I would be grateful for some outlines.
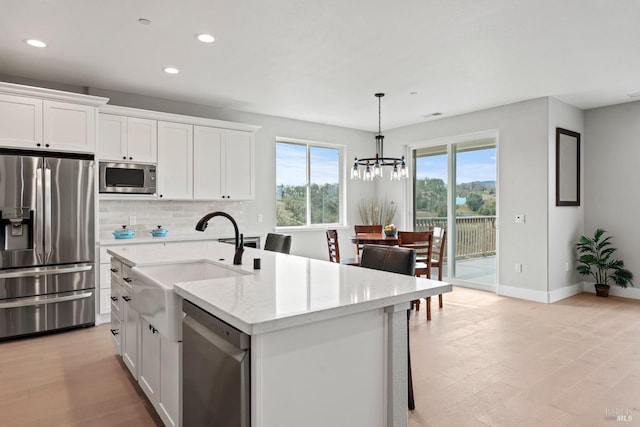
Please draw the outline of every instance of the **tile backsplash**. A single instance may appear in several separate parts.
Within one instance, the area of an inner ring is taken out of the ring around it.
[[[196,233],[195,226],[198,220],[208,212],[217,211],[223,211],[231,215],[236,221],[241,231],[244,229],[244,210],[242,202],[159,201],[133,200],[100,200],[99,205],[99,231],[101,235],[108,234],[126,224],[130,228],[135,229],[137,235],[148,233],[159,225],[169,230],[172,235],[179,235]],[[206,232],[214,236],[233,236],[233,227],[226,219],[214,218],[209,224]],[[135,216],[136,225],[129,225],[130,216]]]

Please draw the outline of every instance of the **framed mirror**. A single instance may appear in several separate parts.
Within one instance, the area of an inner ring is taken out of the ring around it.
[[[572,131],[560,128],[556,128],[556,206],[580,206],[580,134]]]

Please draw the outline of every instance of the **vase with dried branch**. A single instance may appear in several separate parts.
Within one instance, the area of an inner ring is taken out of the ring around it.
[[[358,203],[358,208],[362,224],[367,225],[383,225],[392,224],[398,206],[392,201],[388,201],[385,197],[384,199],[372,198],[367,199],[363,199]]]

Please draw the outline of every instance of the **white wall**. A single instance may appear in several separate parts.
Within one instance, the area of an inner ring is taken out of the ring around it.
[[[576,258],[575,245],[584,228],[585,193],[584,188],[584,166],[581,167],[581,202],[580,206],[555,206],[556,192],[556,127],[567,129],[581,134],[581,146],[584,147],[585,141],[588,137],[584,131],[584,116],[583,111],[553,98],[549,98],[549,149],[549,194],[548,257],[548,285],[551,302],[578,293],[582,291],[582,277],[576,273]],[[584,149],[581,149],[581,157],[584,158]],[[581,160],[581,165],[585,163]]]
[[[616,294],[639,298],[640,272],[640,259],[637,255],[640,251],[640,229],[637,225],[640,202],[637,189],[640,178],[640,169],[638,160],[640,156],[640,102],[633,102],[585,111],[584,167],[585,171],[585,213],[584,234],[593,234],[597,228],[604,228],[613,238],[613,245],[618,248],[616,256],[624,261],[628,269],[636,274],[636,289],[615,289]]]
[[[541,301],[547,300],[547,269],[548,253],[547,249],[548,167],[548,128],[547,123],[548,105],[546,97],[453,117],[434,120],[385,132],[388,155],[401,154],[404,146],[471,133],[499,129],[498,154],[498,192],[499,204],[498,241],[499,259],[498,268],[498,293]],[[514,224],[515,214],[526,214],[526,224]],[[522,273],[515,273],[515,263],[523,264]],[[388,185],[384,184],[384,191],[388,191]]]

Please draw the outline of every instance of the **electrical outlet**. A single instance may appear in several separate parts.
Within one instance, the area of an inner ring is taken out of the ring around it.
[[[569,262],[566,262],[565,265],[565,271],[568,272],[570,267],[569,264]]]
[[[129,216],[129,225],[136,225],[136,216]]]
[[[515,272],[520,273],[522,272],[522,264],[520,263],[516,263],[515,266]]]
[[[515,217],[515,223],[525,223],[525,215],[523,214],[516,214]]]
[[[258,223],[262,223],[263,221],[263,216],[262,214],[258,214],[257,217],[257,221]]]

